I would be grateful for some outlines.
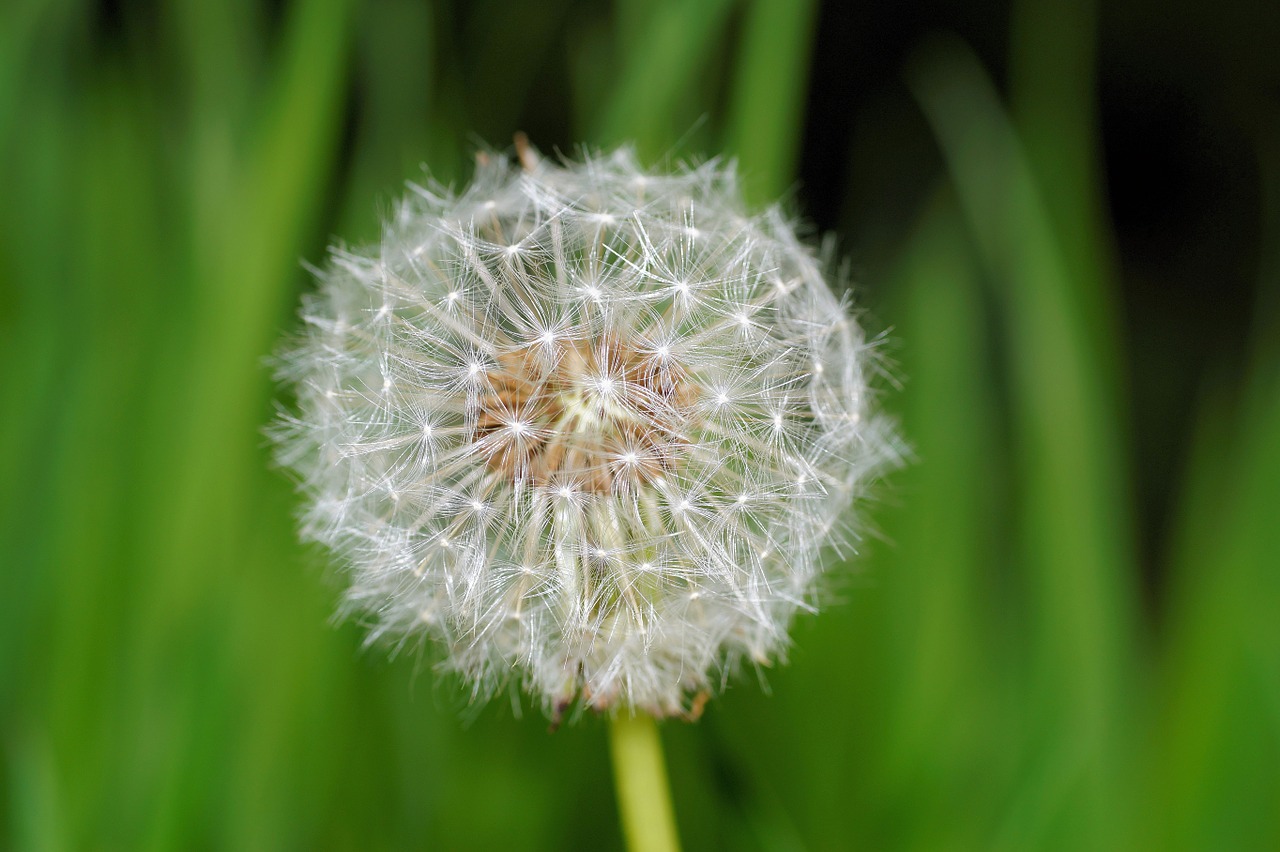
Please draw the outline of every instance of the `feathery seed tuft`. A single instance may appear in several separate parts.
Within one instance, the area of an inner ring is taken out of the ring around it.
[[[715,161],[669,174],[646,173],[627,150],[560,165],[523,150],[524,169],[499,157],[481,157],[473,183],[460,194],[413,186],[373,252],[334,251],[317,293],[303,300],[304,335],[282,357],[281,375],[297,393],[297,409],[282,416],[275,431],[279,460],[298,473],[306,496],[303,535],[332,549],[351,571],[347,606],[369,619],[371,638],[403,642],[429,635],[444,646],[443,666],[463,674],[482,698],[516,675],[553,715],[578,698],[595,710],[629,705],[660,715],[686,713],[739,662],[767,663],[783,651],[794,612],[812,605],[824,547],[849,540],[851,503],[896,454],[894,430],[873,408],[867,380],[875,362],[863,333],[827,283],[821,265],[777,208],[749,215],[741,200],[732,166]]]

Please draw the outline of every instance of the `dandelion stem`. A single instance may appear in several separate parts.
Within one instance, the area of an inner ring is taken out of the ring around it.
[[[656,724],[651,716],[637,711],[634,715],[620,714],[612,719],[610,725],[610,743],[618,801],[628,852],[678,852],[679,847],[661,743]]]

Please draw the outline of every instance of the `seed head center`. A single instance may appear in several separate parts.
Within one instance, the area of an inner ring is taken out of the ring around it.
[[[542,486],[571,484],[587,493],[602,494],[624,492],[643,486],[676,468],[686,443],[699,391],[696,381],[668,354],[615,335],[603,335],[594,339],[522,346],[499,355],[480,396],[474,438],[475,447],[487,458],[489,468],[517,481]]]

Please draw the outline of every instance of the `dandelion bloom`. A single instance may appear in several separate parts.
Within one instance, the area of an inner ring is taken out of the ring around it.
[[[277,424],[278,458],[297,473],[306,496],[303,535],[330,548],[350,570],[347,606],[368,621],[371,638],[401,643],[430,636],[443,645],[442,666],[461,673],[482,698],[516,677],[555,715],[576,699],[595,709],[628,705],[660,716],[688,712],[692,701],[745,661],[766,664],[784,649],[793,614],[812,604],[826,546],[849,540],[849,506],[894,452],[893,432],[871,406],[869,343],[779,209],[750,214],[741,200],[732,166],[716,161],[666,174],[645,172],[627,150],[559,165],[522,150],[524,165],[482,156],[472,184],[459,194],[415,185],[385,227],[380,247],[363,253],[336,249],[315,293],[303,302],[304,335],[282,357],[282,376],[296,392],[296,407]]]

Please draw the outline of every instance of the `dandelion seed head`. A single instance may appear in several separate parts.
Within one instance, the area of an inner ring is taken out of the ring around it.
[[[750,214],[740,198],[732,166],[715,161],[665,174],[646,172],[626,149],[572,163],[487,157],[461,193],[414,187],[375,248],[365,253],[336,250],[315,294],[305,298],[303,335],[279,359],[298,402],[275,428],[279,461],[297,472],[305,496],[303,536],[329,547],[348,570],[347,608],[370,621],[371,635],[395,643],[429,637],[442,648],[441,665],[466,677],[477,697],[495,694],[514,675],[551,713],[576,699],[593,708],[634,707],[659,715],[677,714],[739,666],[779,658],[796,611],[813,608],[826,549],[849,542],[856,523],[849,509],[898,453],[893,427],[872,406],[873,349],[824,275],[824,267],[776,209]]]

